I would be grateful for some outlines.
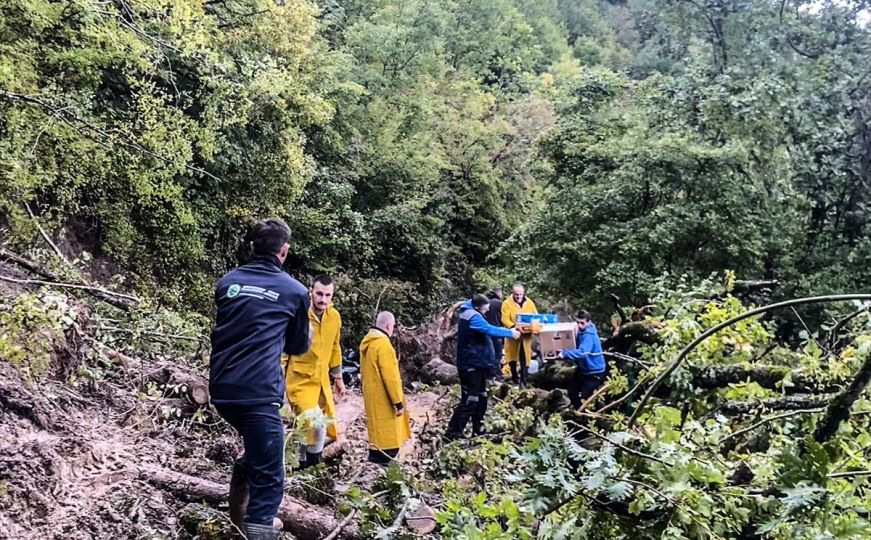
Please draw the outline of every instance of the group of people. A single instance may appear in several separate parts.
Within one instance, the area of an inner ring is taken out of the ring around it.
[[[474,436],[485,434],[484,419],[488,405],[487,381],[500,373],[503,346],[512,381],[522,387],[526,386],[529,362],[532,357],[533,333],[521,333],[517,328],[518,315],[522,313],[537,314],[535,303],[526,296],[523,284],[515,283],[509,300],[502,302],[502,291],[498,288],[486,296],[478,294],[461,304],[458,323],[456,365],[460,381],[461,398],[449,422],[445,438],[452,441],[461,438],[470,419]],[[581,310],[576,313],[575,319],[578,329],[575,348],[562,350],[557,357],[573,362],[576,368],[568,389],[570,401],[577,408],[604,383],[606,366],[597,330],[588,311]]]
[[[219,280],[215,294],[217,309],[210,360],[210,398],[219,414],[243,437],[244,455],[234,464],[229,496],[231,518],[249,540],[273,540],[283,527],[276,515],[283,496],[284,476],[284,424],[280,412],[286,398],[296,417],[305,421],[305,441],[298,445],[300,468],[320,464],[326,440],[339,438],[335,400],[347,392],[341,375],[341,316],[332,303],[336,285],[328,274],[316,276],[309,289],[281,269],[289,250],[291,231],[283,220],[272,218],[259,222],[250,233],[251,262],[232,270]],[[483,434],[487,402],[487,381],[499,372],[503,346],[513,381],[524,386],[532,353],[532,336],[516,329],[518,313],[538,313],[521,284],[514,284],[511,297],[503,302],[499,290],[489,296],[476,295],[460,307],[456,366],[460,377],[461,399],[449,423],[445,437],[450,440],[461,438],[470,419],[473,435]],[[391,342],[396,320],[391,312],[381,311],[359,346],[361,380],[371,461],[383,465],[395,459],[411,431],[396,352]],[[578,366],[570,394],[576,407],[603,382],[605,365],[598,337],[589,313],[582,311],[577,316],[579,346],[560,355]]]

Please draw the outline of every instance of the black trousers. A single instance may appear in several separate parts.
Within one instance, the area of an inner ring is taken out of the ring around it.
[[[384,465],[388,464],[395,459],[399,451],[399,447],[394,449],[386,449],[382,450],[378,449],[369,449],[369,462]]]
[[[528,375],[528,363],[529,359],[527,359],[525,349],[522,338],[521,337],[518,355],[520,366],[520,371],[518,376],[518,362],[514,361],[508,363],[511,371],[512,382],[517,383],[519,382],[526,383]]]
[[[569,384],[568,392],[571,403],[574,408],[578,408],[587,399],[592,396],[599,387],[604,383],[605,377],[604,373],[589,374],[581,373],[577,367],[575,373]]]
[[[464,430],[469,420],[472,420],[474,434],[479,434],[482,429],[483,419],[486,413],[488,402],[486,383],[490,370],[486,368],[465,368],[459,372],[461,391],[461,398],[449,422],[445,437],[452,440],[462,438]]]

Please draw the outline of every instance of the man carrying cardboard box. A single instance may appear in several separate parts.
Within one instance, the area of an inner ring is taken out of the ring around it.
[[[532,357],[532,349],[533,333],[523,333],[521,340],[514,340],[505,342],[505,356],[511,369],[512,382],[517,383],[525,388],[528,371],[528,364]],[[537,308],[532,300],[526,297],[524,285],[516,282],[512,288],[512,296],[502,303],[501,317],[502,323],[507,328],[514,329],[517,325],[517,314],[525,313],[538,314]],[[520,364],[520,370],[518,375],[518,360]]]
[[[576,349],[567,349],[560,352],[558,357],[572,361],[576,364],[576,369],[568,390],[570,399],[573,407],[577,408],[597,390],[604,382],[606,366],[599,336],[590,313],[584,310],[579,310],[575,316],[578,329],[577,340],[578,345]]]

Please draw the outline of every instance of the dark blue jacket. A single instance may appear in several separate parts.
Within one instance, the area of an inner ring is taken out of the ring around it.
[[[491,337],[513,337],[510,329],[493,326],[486,321],[483,315],[472,307],[470,299],[461,306],[459,315],[456,365],[458,370],[473,368],[499,369],[499,361],[495,356],[495,351]]]
[[[596,374],[605,372],[605,360],[602,351],[601,343],[595,326],[592,322],[586,327],[585,331],[577,333],[578,348],[563,351],[563,358],[575,361],[579,372],[587,374]]]
[[[282,351],[292,355],[304,354],[309,346],[309,293],[302,284],[283,271],[276,256],[256,256],[254,261],[230,272],[219,280],[216,290],[217,316],[211,339],[212,347],[210,361],[210,399],[217,404],[254,405],[284,402],[285,384],[280,362]]]

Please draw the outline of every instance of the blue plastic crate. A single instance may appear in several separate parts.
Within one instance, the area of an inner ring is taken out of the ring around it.
[[[550,324],[559,322],[556,314],[534,314],[522,313],[517,315],[516,320],[516,324],[530,324],[534,321],[537,321],[542,324]]]

